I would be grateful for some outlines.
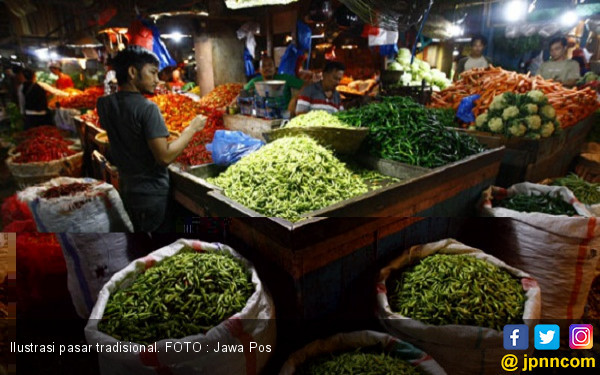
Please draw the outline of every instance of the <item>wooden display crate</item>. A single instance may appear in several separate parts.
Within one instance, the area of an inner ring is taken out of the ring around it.
[[[571,167],[574,160],[579,153],[591,128],[600,116],[596,113],[571,127],[562,130],[561,134],[537,140],[522,138],[508,138],[481,132],[461,129],[457,130],[471,134],[487,147],[493,147],[506,146],[506,151],[500,169],[497,181],[498,186],[507,187],[520,182],[527,181],[534,182],[553,177],[566,175]]]
[[[357,159],[383,174],[402,179],[400,181],[335,204],[320,210],[305,214],[311,221],[313,217],[388,217],[433,216],[451,217],[458,216],[469,216],[475,213],[475,205],[484,189],[495,182],[504,150],[503,147],[486,151],[435,169],[420,168],[401,163],[373,158],[358,157]],[[206,178],[218,175],[223,169],[211,164],[184,169],[175,166],[170,168],[175,199],[190,210],[202,216],[237,217],[262,217],[264,216],[236,202],[222,194],[221,189],[207,182]],[[272,218],[273,222],[291,229],[295,224],[283,219]]]
[[[250,259],[274,296],[278,317],[285,319],[305,319],[328,318],[338,316],[364,318],[372,316],[375,300],[374,286],[379,269],[414,245],[456,236],[463,222],[461,218],[320,218],[295,225],[290,229],[275,225],[267,218],[246,218],[231,218],[229,230],[232,245]]]

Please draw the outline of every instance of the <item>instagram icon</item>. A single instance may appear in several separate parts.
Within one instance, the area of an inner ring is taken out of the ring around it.
[[[569,345],[571,349],[591,349],[593,346],[593,326],[588,324],[574,324],[570,325],[569,332]]]

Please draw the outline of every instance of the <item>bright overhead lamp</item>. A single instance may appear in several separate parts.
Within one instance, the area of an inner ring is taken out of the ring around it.
[[[176,42],[176,43],[180,42],[183,38],[188,38],[192,36],[190,35],[183,34],[177,31],[171,33],[161,34],[161,38],[168,39],[170,39]]]
[[[201,10],[197,11],[179,11],[165,12],[157,13],[149,15],[149,18],[153,19],[155,21],[159,19],[164,17],[185,16],[191,16],[208,17],[209,15],[208,11],[206,10]]]
[[[464,29],[460,26],[455,24],[451,24],[448,30],[451,36],[453,37],[462,36],[464,32]]]
[[[573,26],[579,21],[578,16],[576,12],[572,10],[565,12],[562,16],[561,15],[560,21],[563,26]]]
[[[504,10],[504,17],[506,21],[511,22],[515,22],[523,20],[527,14],[529,9],[529,5],[526,1],[518,0],[513,0],[506,4]]]

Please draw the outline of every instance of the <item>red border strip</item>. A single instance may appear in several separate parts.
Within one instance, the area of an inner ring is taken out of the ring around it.
[[[589,219],[587,227],[587,234],[585,239],[580,242],[576,265],[575,266],[575,279],[568,306],[567,307],[567,319],[573,319],[573,308],[578,298],[582,284],[583,274],[583,265],[585,261],[590,241],[595,237],[596,218],[593,217]]]
[[[237,317],[232,317],[225,322],[225,326],[233,337],[239,340],[244,347],[244,353],[246,365],[246,375],[257,375],[257,364],[256,351],[252,352],[250,350],[250,342],[254,340],[252,336],[248,333],[244,331],[243,324],[242,320]]]

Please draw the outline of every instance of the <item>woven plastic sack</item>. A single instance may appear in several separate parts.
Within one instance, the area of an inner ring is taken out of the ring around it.
[[[501,221],[495,224],[503,227],[501,236],[497,231],[491,231],[492,242],[505,244],[501,256],[506,262],[531,274],[538,282],[542,290],[542,319],[578,319],[582,317],[591,286],[600,266],[600,223],[587,206],[579,202],[570,190],[565,187],[538,185],[529,183],[521,183],[506,189],[494,187],[483,192],[482,215],[492,217],[510,217],[512,221]],[[491,206],[492,197],[509,196],[517,192],[535,194],[539,192],[556,192],[566,201],[572,203],[577,212],[584,217],[571,217],[551,215],[539,213],[524,213],[504,208],[495,208]]]
[[[13,163],[14,156],[6,159],[6,163],[9,170],[20,188],[23,188],[43,182],[59,176],[79,177],[82,175],[83,157],[83,150],[67,157],[53,161],[45,162],[19,163]]]
[[[18,193],[18,198],[27,202],[38,228],[39,232],[78,232],[97,233],[133,231],[133,227],[119,195],[113,186],[104,182],[88,178],[79,179],[67,177],[58,177],[43,184],[30,187]],[[71,183],[88,183],[93,185],[89,191],[80,192],[73,195],[47,199],[42,197],[43,193],[50,188]]]
[[[341,333],[328,338],[312,342],[293,354],[285,363],[280,371],[280,375],[293,375],[298,367],[311,358],[320,355],[340,351],[352,351],[359,348],[370,347],[376,347],[394,356],[413,364],[417,368],[424,374],[433,375],[447,374],[434,359],[422,351],[410,344],[384,333],[372,331],[358,331],[350,333]]]
[[[157,352],[153,353],[146,352],[140,353],[136,352],[98,353],[101,375],[117,375],[169,373],[173,375],[188,374],[232,375],[243,374],[258,374],[266,364],[275,348],[276,332],[274,303],[260,280],[253,265],[231,248],[223,244],[202,242],[182,239],[151,253],[146,257],[138,259],[116,274],[103,286],[85,329],[85,333],[88,344],[113,345],[118,344],[130,347],[135,344],[120,341],[98,330],[97,326],[104,313],[110,294],[120,287],[128,285],[134,280],[135,276],[163,259],[177,254],[186,245],[198,251],[212,250],[226,252],[241,260],[250,272],[256,289],[242,310],[214,327],[204,334],[200,333],[182,338],[166,338],[157,342]],[[192,350],[179,352],[167,351],[166,341],[200,343],[204,349],[197,353]],[[213,349],[217,347],[217,342],[221,345],[244,345],[244,352],[216,353]],[[271,346],[271,352],[250,351],[249,342]]]
[[[479,208],[482,216],[497,217],[526,217],[529,219],[537,221],[545,221],[553,219],[561,220],[568,217],[565,215],[553,215],[542,213],[525,213],[501,207],[492,207],[493,200],[500,200],[508,198],[518,194],[536,195],[549,194],[554,197],[560,197],[566,202],[572,205],[577,214],[586,217],[590,217],[594,216],[587,206],[580,202],[568,188],[561,186],[550,186],[526,182],[513,185],[507,189],[499,187],[493,186],[485,190],[482,194],[482,198],[479,203]]]
[[[109,281],[112,275],[126,267],[135,257],[128,245],[127,233],[57,233],[59,252],[62,247],[62,254],[66,262],[67,276],[67,284],[72,302],[78,315],[85,319],[89,317],[97,299],[99,293],[105,283]]]
[[[447,239],[436,242],[412,247],[407,253],[394,260],[386,267],[381,270],[377,287],[378,315],[380,321],[389,333],[418,347],[432,356],[449,374],[456,375],[486,374],[495,375],[502,372],[501,365],[502,357],[510,352],[503,348],[503,333],[490,328],[464,325],[451,325],[435,326],[392,312],[387,297],[386,281],[392,272],[401,270],[412,265],[418,261],[434,254],[465,255],[478,258],[502,268],[520,279],[526,295],[523,318],[525,324],[529,325],[533,333],[534,320],[540,319],[541,302],[540,297],[541,291],[536,281],[523,271],[512,267],[480,250],[467,246],[453,239]],[[530,345],[530,350],[513,354],[531,354],[534,345]]]

